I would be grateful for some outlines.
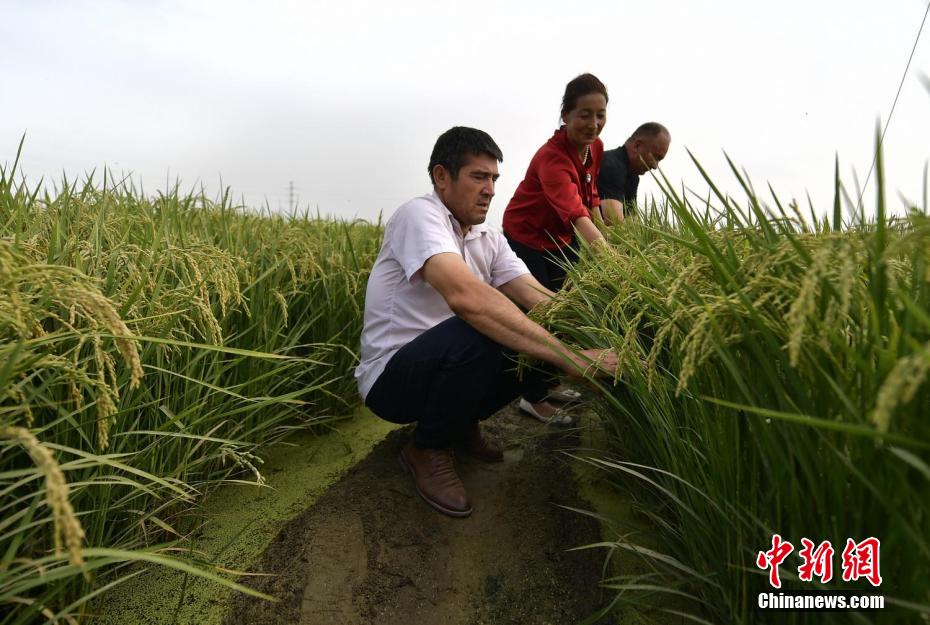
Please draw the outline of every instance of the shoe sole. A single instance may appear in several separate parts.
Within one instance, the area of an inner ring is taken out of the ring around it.
[[[462,518],[470,516],[473,510],[471,507],[466,510],[455,510],[446,508],[433,501],[424,495],[416,484],[416,478],[415,473],[412,468],[408,464],[402,451],[398,456],[398,460],[403,469],[413,477],[415,490],[422,500],[438,511],[449,516],[457,518]]]

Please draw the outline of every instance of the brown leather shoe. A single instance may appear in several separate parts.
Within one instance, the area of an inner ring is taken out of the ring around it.
[[[503,461],[503,452],[500,446],[483,434],[478,424],[476,424],[464,434],[461,441],[458,446],[461,452],[480,460],[493,463]]]
[[[413,475],[417,493],[430,505],[444,514],[455,517],[465,517],[471,514],[472,508],[463,485],[455,471],[452,451],[448,449],[417,448],[411,440],[401,450],[399,458],[401,465]]]

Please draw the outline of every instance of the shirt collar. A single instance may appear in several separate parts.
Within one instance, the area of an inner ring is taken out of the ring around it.
[[[591,173],[594,167],[593,146],[592,147],[592,153],[589,157],[588,164],[586,165],[582,163],[574,146],[568,138],[565,126],[564,125],[555,131],[550,141],[568,155],[577,170],[583,174]]]
[[[445,211],[456,234],[461,237],[462,233],[461,225],[450,210],[443,202],[434,189],[429,196]],[[469,240],[477,238],[485,234],[488,226],[485,224],[472,225],[467,235],[464,236],[464,240]]]

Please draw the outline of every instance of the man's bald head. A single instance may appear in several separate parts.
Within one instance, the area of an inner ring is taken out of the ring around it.
[[[624,145],[629,158],[631,170],[640,176],[657,167],[659,163],[667,154],[671,139],[668,129],[662,124],[655,122],[648,122],[639,126],[626,141]]]

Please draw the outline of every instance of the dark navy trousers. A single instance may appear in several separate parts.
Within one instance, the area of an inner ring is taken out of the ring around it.
[[[573,264],[578,261],[577,243],[573,240],[571,245],[557,250],[550,251],[533,249],[510,238],[505,235],[506,239],[513,252],[526,264],[531,274],[545,287],[554,292],[561,290],[567,277],[566,263]],[[559,386],[558,373],[555,367],[544,363],[540,369],[529,374],[531,376],[529,390],[523,394],[524,398],[533,403],[540,401],[548,394],[548,390]],[[542,392],[536,391],[543,388]]]
[[[547,385],[540,382],[540,375],[526,375],[524,380],[517,378],[515,353],[488,338],[458,317],[454,316],[426,331],[398,351],[391,359],[368,393],[365,404],[377,415],[388,421],[403,424],[417,422],[413,440],[419,448],[449,448],[478,421],[488,418],[521,394],[542,401],[548,391]]]

